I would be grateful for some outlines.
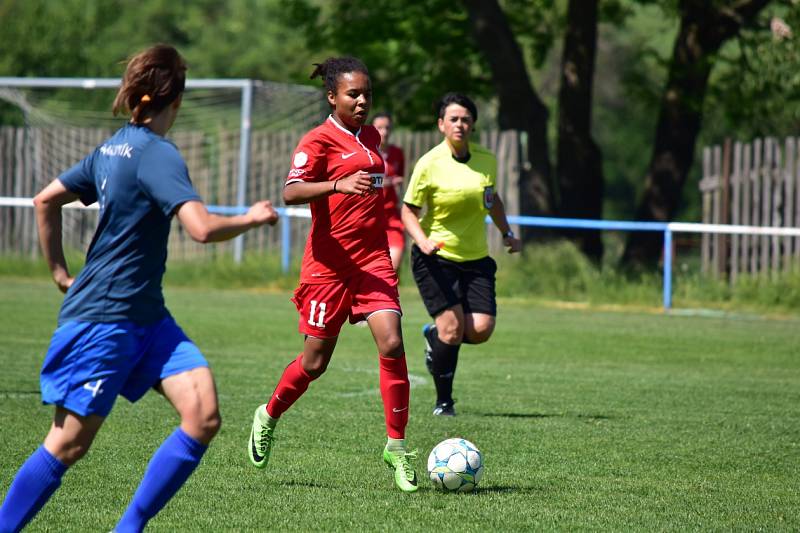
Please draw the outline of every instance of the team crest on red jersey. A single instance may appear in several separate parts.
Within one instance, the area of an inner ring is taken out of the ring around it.
[[[294,167],[299,168],[305,166],[308,161],[308,156],[304,151],[299,151],[294,154],[293,163]]]

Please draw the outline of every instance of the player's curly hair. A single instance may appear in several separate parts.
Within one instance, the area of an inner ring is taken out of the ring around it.
[[[477,108],[474,102],[468,97],[462,93],[448,92],[438,101],[435,107],[439,119],[444,119],[445,111],[449,105],[454,104],[460,105],[468,110],[472,116],[473,122],[477,122],[478,118]]]
[[[113,112],[115,116],[121,111],[130,113],[133,122],[139,124],[149,115],[167,107],[184,91],[187,66],[185,61],[175,48],[166,44],[157,44],[136,54],[128,61],[121,85],[113,104]]]
[[[315,69],[310,75],[310,79],[321,77],[324,81],[324,86],[326,90],[336,94],[337,83],[340,76],[346,73],[356,72],[360,72],[369,77],[369,72],[366,66],[360,59],[350,56],[328,58],[321,63],[314,63]]]

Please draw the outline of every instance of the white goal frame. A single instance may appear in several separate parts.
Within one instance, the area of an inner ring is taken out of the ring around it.
[[[241,94],[240,131],[240,142],[238,158],[238,165],[236,201],[238,207],[245,207],[246,201],[247,180],[250,162],[251,119],[253,102],[253,90],[258,81],[250,79],[190,79],[186,79],[186,88],[199,89],[239,89]],[[121,83],[121,78],[86,78],[0,77],[0,87],[27,89],[37,88],[46,89],[58,89],[73,88],[90,90],[95,89],[117,89]],[[244,245],[244,235],[239,235],[234,240],[233,246],[235,262],[240,263],[243,257]]]

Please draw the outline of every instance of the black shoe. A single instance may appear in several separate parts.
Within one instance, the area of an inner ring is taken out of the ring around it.
[[[429,373],[432,375],[434,374],[433,369],[432,348],[430,343],[428,339],[428,332],[435,326],[430,323],[423,325],[422,332],[425,344],[424,350],[425,362],[426,367]]]
[[[441,402],[437,403],[432,413],[433,415],[438,416],[447,416],[451,417],[456,416],[454,405],[455,401],[453,400],[447,402]]]

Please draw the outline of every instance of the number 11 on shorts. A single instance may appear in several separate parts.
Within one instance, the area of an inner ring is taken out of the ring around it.
[[[326,302],[319,303],[315,300],[311,300],[311,305],[308,322],[310,325],[321,328],[324,327],[324,320],[326,309]],[[319,308],[319,311],[316,322],[314,320],[317,307]]]

